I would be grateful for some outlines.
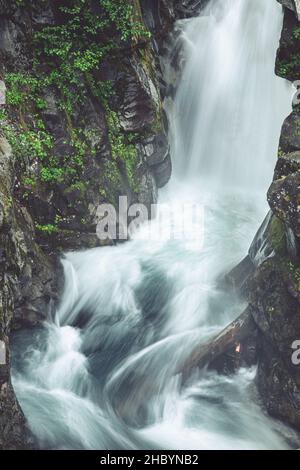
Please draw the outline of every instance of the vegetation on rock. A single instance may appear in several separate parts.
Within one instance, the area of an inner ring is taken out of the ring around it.
[[[37,192],[61,189],[67,194],[77,190],[82,194],[87,190],[85,173],[87,161],[97,157],[97,149],[90,143],[100,138],[96,130],[88,129],[84,121],[78,122],[78,110],[90,99],[103,109],[106,117],[107,136],[111,157],[103,161],[103,174],[99,179],[99,194],[114,201],[107,188],[113,184],[117,190],[125,176],[132,191],[137,193],[139,186],[134,170],[137,163],[136,134],[123,131],[120,125],[118,111],[114,103],[115,85],[109,78],[103,77],[102,68],[108,60],[117,62],[121,56],[137,46],[145,48],[151,35],[144,25],[141,15],[134,2],[124,2],[120,0],[76,0],[72,2],[65,0],[56,7],[55,20],[38,27],[33,33],[31,38],[34,54],[28,68],[2,71],[7,88],[7,112],[1,109],[0,122],[3,133],[10,143],[20,163],[18,192],[21,198],[26,200]],[[58,151],[52,131],[48,125],[49,94],[54,94],[59,112],[63,113],[68,130],[60,146],[64,146],[64,151]],[[62,214],[56,213],[43,223],[36,223],[36,228],[56,226],[53,218]],[[29,1],[18,2],[19,7],[30,10]],[[43,229],[51,234],[55,231]]]

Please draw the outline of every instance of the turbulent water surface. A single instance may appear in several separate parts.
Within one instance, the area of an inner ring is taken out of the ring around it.
[[[255,370],[242,370],[234,376],[222,376],[210,371],[201,371],[183,390],[175,371],[196,345],[205,341],[241,313],[244,306],[241,301],[218,287],[217,278],[242,259],[266,211],[265,193],[272,176],[282,121],[289,111],[291,91],[288,84],[274,75],[275,56],[282,23],[281,7],[273,0],[212,0],[200,17],[178,23],[185,62],[175,101],[167,106],[170,123],[170,138],[174,170],[173,179],[160,194],[160,201],[171,204],[172,212],[149,223],[155,233],[167,230],[183,218],[182,202],[196,203],[203,208],[204,222],[187,225],[187,237],[167,239],[145,240],[146,223],[130,242],[118,246],[66,254],[64,258],[65,286],[57,316],[36,330],[23,331],[15,335],[13,381],[17,395],[32,430],[42,448],[84,449],[284,449],[290,446],[289,432],[266,415],[260,406],[253,382]]]

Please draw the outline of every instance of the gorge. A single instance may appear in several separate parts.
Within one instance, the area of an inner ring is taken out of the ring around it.
[[[299,232],[299,106],[290,107],[295,91],[290,84],[299,78],[300,27],[295,3],[270,0],[149,1],[129,2],[144,27],[127,42],[118,37],[99,67],[87,63],[87,52],[94,53],[93,43],[70,63],[68,57],[75,46],[67,27],[77,25],[75,12],[58,10],[57,2],[0,3],[1,30],[0,39],[1,75],[7,87],[8,112],[1,114],[0,194],[0,310],[1,338],[7,346],[7,364],[0,366],[0,448],[85,449],[282,449],[299,448],[300,410],[300,367],[292,363],[292,343],[300,337],[300,307],[298,243]],[[149,225],[155,229],[161,215],[141,227],[129,242],[113,245],[109,241],[101,246],[96,234],[98,204],[109,202],[116,206],[119,195],[126,195],[131,203],[141,202],[148,207],[157,201],[173,208],[168,217],[162,217],[163,228],[171,228],[184,217],[183,202],[203,207],[204,225],[191,225],[188,239],[143,240],[143,233]],[[52,29],[70,41],[70,49],[52,63],[58,42],[49,35]],[[105,11],[110,21],[122,37],[127,38],[127,30]],[[64,72],[75,74],[69,90]],[[200,356],[207,347],[209,353],[202,366]],[[220,350],[210,349],[216,338],[221,344]],[[59,71],[60,87],[55,81],[53,70]],[[31,50],[34,30],[37,50]],[[245,332],[240,336],[235,332],[245,324]],[[203,226],[203,243],[198,244]],[[82,93],[82,102],[75,99]]]

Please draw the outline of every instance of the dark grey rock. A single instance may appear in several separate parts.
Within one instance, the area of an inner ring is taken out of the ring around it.
[[[169,180],[171,176],[172,170],[172,164],[171,159],[169,154],[167,154],[167,155],[163,162],[157,165],[152,166],[151,169],[154,175],[158,188],[160,188],[166,185]]]
[[[281,152],[285,153],[289,153],[294,152],[300,150],[300,109],[296,108],[286,119],[283,124],[280,140],[279,147]]]

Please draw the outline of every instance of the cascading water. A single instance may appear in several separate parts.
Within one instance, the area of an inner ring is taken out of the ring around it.
[[[173,213],[163,219],[164,228],[181,218],[181,202],[190,201],[204,206],[204,245],[190,243],[184,239],[145,241],[142,236],[149,224],[145,224],[130,242],[117,246],[67,254],[63,260],[65,279],[64,293],[56,318],[35,331],[21,331],[14,337],[14,358],[13,381],[17,395],[33,432],[43,448],[130,449],[144,448],[197,449],[238,449],[287,448],[287,430],[264,414],[258,403],[253,382],[255,370],[242,370],[234,376],[222,376],[210,371],[201,371],[185,389],[180,388],[180,379],[175,373],[177,367],[197,345],[211,337],[243,310],[241,301],[218,287],[216,280],[244,256],[266,210],[265,193],[274,165],[281,124],[289,111],[291,91],[286,83],[274,76],[275,54],[282,22],[281,7],[273,0],[212,0],[200,17],[179,24],[186,60],[175,103],[169,107],[170,137],[174,167],[173,181],[160,193],[160,201],[172,203]],[[159,221],[153,220],[149,226],[155,229]]]
[[[188,178],[201,175],[218,185],[227,186],[231,190],[236,187],[264,190],[268,187],[274,166],[274,158],[269,157],[276,155],[278,144],[278,130],[281,126],[284,113],[288,110],[285,86],[282,81],[274,76],[274,58],[278,44],[277,40],[282,22],[280,13],[273,1],[253,1],[238,0],[234,1],[211,1],[206,11],[207,16],[194,19],[185,26],[182,34],[188,59],[179,88],[172,117],[175,128],[174,137],[171,141],[174,145],[175,171],[184,172]]]

